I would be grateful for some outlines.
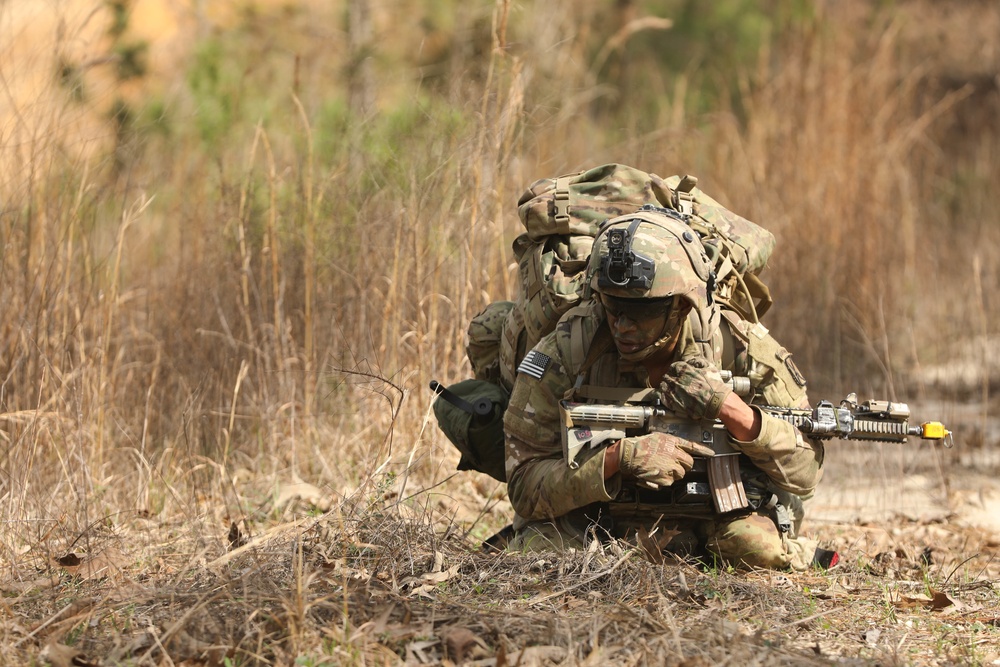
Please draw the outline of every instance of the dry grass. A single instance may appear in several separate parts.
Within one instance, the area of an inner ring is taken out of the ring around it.
[[[84,564],[67,566],[37,555],[33,582],[19,582],[24,593],[14,602],[26,621],[3,626],[10,663],[28,662],[44,644],[73,644],[73,653],[109,664],[259,664],[450,664],[510,665],[589,664],[666,664],[705,665],[735,660],[749,664],[988,664],[997,658],[997,542],[947,524],[903,523],[889,532],[877,526],[827,525],[821,534],[854,557],[832,573],[744,573],[674,561],[651,563],[638,551],[612,544],[574,555],[479,553],[461,526],[428,495],[415,507],[401,502],[390,484],[370,494],[343,499],[321,517],[287,508],[281,518],[275,508],[226,536],[219,512],[181,525],[152,516],[127,518],[91,530]]]
[[[780,246],[767,276],[779,303],[769,322],[818,387],[815,399],[842,390],[977,401],[955,426],[959,447],[973,439],[994,451],[991,375],[982,372],[959,385],[920,369],[992,363],[987,342],[996,331],[997,240],[997,101],[982,53],[935,70],[914,27],[930,8],[913,2],[886,18],[859,1],[826,21],[808,20],[772,43],[707,116],[689,111],[703,79],[658,68],[641,35],[608,10],[559,1],[525,8],[502,1],[467,5],[385,40],[393,16],[377,14],[379,112],[361,118],[347,110],[348,54],[341,48],[340,7],[294,3],[215,16],[193,11],[135,16],[124,34],[110,35],[110,4],[60,3],[53,14],[0,4],[0,95],[0,362],[0,663],[31,664],[47,644],[69,645],[106,664],[221,664],[356,664],[442,661],[449,640],[468,658],[504,664],[593,664],[827,663],[835,657],[882,664],[985,663],[996,634],[996,544],[975,532],[915,522],[874,540],[881,527],[824,523],[821,536],[858,556],[837,573],[787,577],[653,563],[621,547],[563,558],[479,554],[474,547],[510,518],[502,486],[451,473],[457,458],[430,418],[427,380],[457,381],[469,373],[462,340],[465,324],[484,304],[515,293],[508,243],[519,230],[512,204],[533,179],[614,159],[666,174],[695,172],[706,190],[776,232]],[[125,80],[114,66],[157,25],[176,24],[189,37],[150,43],[148,73]],[[990,29],[997,10],[986,3],[964,21],[965,30]],[[940,565],[920,568],[919,553],[930,542],[947,545]],[[914,596],[931,588],[963,604],[937,609]],[[881,552],[904,553],[879,573],[868,571]],[[965,463],[956,462],[949,483],[959,489]]]

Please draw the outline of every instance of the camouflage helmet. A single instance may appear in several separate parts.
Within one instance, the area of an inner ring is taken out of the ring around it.
[[[714,282],[713,267],[697,233],[686,224],[680,214],[674,211],[645,205],[639,211],[606,221],[595,241],[589,264],[590,288],[595,292],[609,296],[628,299],[660,299],[672,296],[686,300],[696,311],[711,305],[711,291]]]

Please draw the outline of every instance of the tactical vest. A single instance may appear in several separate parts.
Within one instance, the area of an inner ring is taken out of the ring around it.
[[[726,447],[733,454],[709,459],[696,458],[694,468],[677,484],[655,492],[627,485],[611,505],[613,514],[645,513],[654,510],[664,515],[679,517],[755,510],[777,502],[765,474],[753,465],[749,458]],[[805,380],[792,361],[790,353],[778,344],[763,325],[748,323],[733,311],[723,310],[721,314],[726,323],[715,329],[711,338],[711,354],[704,354],[705,345],[691,337],[691,322],[686,323],[681,338],[689,346],[677,355],[681,359],[695,353],[704,356],[718,367],[750,379],[751,392],[744,400],[769,405],[798,406],[805,399]],[[596,320],[590,307],[580,307],[567,313],[563,322],[569,325],[570,359],[577,363],[571,370],[577,379],[563,397],[566,401],[611,404],[649,404],[657,402],[656,388],[618,386],[622,375],[609,330],[602,320]],[[680,426],[679,436],[705,443],[723,441],[729,436],[717,425],[692,423]]]

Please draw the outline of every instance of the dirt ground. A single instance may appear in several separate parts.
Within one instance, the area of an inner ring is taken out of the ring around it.
[[[338,498],[326,513],[312,489],[292,490],[246,523],[231,525],[221,513],[168,521],[156,516],[137,516],[96,526],[77,544],[46,544],[20,557],[1,586],[0,661],[6,664],[99,665],[393,664],[550,665],[614,664],[921,665],[1000,665],[1000,447],[966,448],[959,439],[952,450],[914,441],[903,446],[830,443],[823,487],[811,503],[808,533],[841,552],[842,562],[834,570],[803,573],[749,572],[673,560],[612,544],[569,555],[482,553],[473,522],[501,524],[510,512],[499,487],[461,480],[400,503],[399,478]]]

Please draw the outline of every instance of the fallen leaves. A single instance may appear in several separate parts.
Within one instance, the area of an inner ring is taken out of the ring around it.
[[[929,594],[921,593],[906,594],[897,592],[889,592],[886,596],[888,602],[898,609],[925,610],[933,612],[942,612],[951,613],[967,609],[967,605],[954,596],[939,590],[930,589]],[[826,589],[813,591],[812,595],[817,599],[830,600],[846,600],[862,596],[865,591],[852,587],[846,580],[836,579]]]
[[[328,512],[332,505],[332,500],[330,496],[314,485],[304,482],[298,482],[281,485],[278,489],[274,501],[274,509],[281,509],[292,502],[299,501],[322,512]]]
[[[108,577],[117,577],[129,562],[128,557],[120,550],[114,547],[109,547],[91,556],[81,557],[74,553],[69,553],[54,560],[67,573],[84,581]]]
[[[227,537],[230,550],[235,550],[247,544],[249,537],[241,531],[237,522],[231,521]]]
[[[922,594],[910,595],[902,595],[893,602],[897,608],[923,608],[931,611],[938,612],[946,610],[950,612],[958,611],[964,609],[965,605],[958,600],[941,591],[930,590],[931,595]]]
[[[835,580],[827,589],[816,591],[812,594],[818,599],[831,600],[840,600],[850,598],[853,592],[843,586],[840,582]]]
[[[60,559],[39,557],[29,576],[51,573],[58,582],[54,589],[21,596],[10,607],[35,621],[7,631],[19,644],[12,651],[40,664],[37,649],[52,641],[53,667],[88,667],[126,663],[211,667],[224,663],[226,656],[297,641],[302,649],[266,649],[261,653],[276,664],[291,664],[298,657],[323,659],[331,648],[310,641],[336,633],[338,650],[365,656],[366,664],[438,664],[444,667],[549,667],[560,664],[718,664],[721,656],[739,655],[733,661],[748,664],[792,655],[805,659],[883,654],[902,645],[906,651],[928,651],[928,638],[946,632],[970,642],[996,638],[996,614],[989,611],[1000,593],[992,579],[976,575],[984,565],[949,576],[969,553],[930,541],[902,539],[875,547],[857,542],[856,550],[887,554],[876,561],[892,575],[876,578],[858,556],[834,573],[749,572],[702,568],[649,558],[649,549],[596,545],[585,552],[488,555],[473,551],[452,532],[444,536],[404,515],[381,511],[376,514],[311,516],[278,525],[255,522],[247,543],[225,553],[230,516],[215,515],[199,552],[192,548],[188,566],[114,581],[115,573],[130,574],[136,570],[119,550],[59,551]],[[121,530],[113,542],[136,562],[150,557]],[[63,607],[85,595],[93,596],[94,606]],[[110,627],[126,629],[114,644],[104,634]],[[655,535],[644,535],[648,547],[655,546]],[[242,521],[236,529],[249,533]]]
[[[0,591],[6,594],[21,595],[37,590],[46,590],[57,586],[60,582],[60,577],[53,575],[46,575],[29,579],[9,580],[0,584]]]
[[[154,654],[169,658],[167,664],[207,667],[222,667],[225,663],[225,659],[233,654],[232,648],[224,644],[207,642],[194,637],[182,628],[171,631],[154,627],[137,635],[126,645],[108,655],[108,661],[113,664],[136,659],[142,665],[145,659]]]
[[[430,571],[417,577],[407,577],[400,581],[400,587],[411,587],[409,596],[421,596],[433,599],[433,594],[439,584],[446,582],[457,576],[462,564],[456,564],[443,570],[443,555],[436,551],[434,564]]]
[[[566,661],[568,651],[565,648],[557,646],[531,646],[517,652],[512,652],[510,656],[510,665],[519,665],[525,667],[537,667],[547,664],[558,664]]]

